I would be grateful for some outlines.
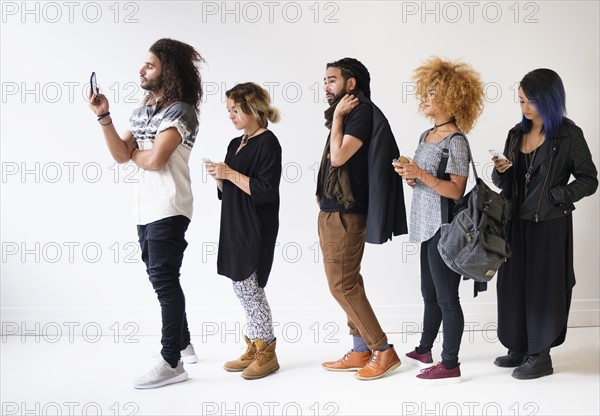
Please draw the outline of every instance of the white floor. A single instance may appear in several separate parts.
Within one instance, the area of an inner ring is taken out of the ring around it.
[[[243,349],[232,337],[193,337],[200,363],[185,366],[191,378],[185,382],[153,390],[139,391],[132,388],[131,381],[146,371],[153,363],[152,354],[160,348],[158,337],[114,338],[107,335],[98,340],[91,337],[2,337],[1,349],[1,415],[282,415],[600,415],[600,328],[574,328],[569,330],[566,343],[552,351],[554,375],[531,381],[517,381],[510,376],[511,369],[499,369],[492,364],[493,358],[505,352],[492,332],[465,332],[461,349],[462,383],[448,386],[418,386],[413,382],[418,368],[405,364],[385,379],[368,382],[355,380],[352,373],[331,373],[320,368],[320,362],[340,357],[349,347],[350,338],[342,335],[330,339],[311,331],[279,338],[277,351],[281,367],[277,373],[264,379],[252,381],[243,380],[238,373],[228,373],[221,369],[223,362],[240,354]],[[401,356],[416,345],[419,335],[389,334],[390,339]],[[440,343],[433,351],[439,357]]]

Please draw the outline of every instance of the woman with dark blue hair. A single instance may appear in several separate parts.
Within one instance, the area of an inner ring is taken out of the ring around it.
[[[498,338],[507,349],[509,354],[495,358],[494,364],[500,367],[516,367],[511,376],[518,379],[534,379],[554,373],[549,348],[561,345],[565,339],[572,292],[575,282],[573,262],[573,233],[572,214],[575,202],[594,193],[598,187],[597,171],[582,131],[575,123],[566,117],[565,87],[557,73],[549,69],[537,69],[526,74],[520,83],[519,98],[522,114],[522,121],[509,131],[504,150],[505,159],[493,158],[495,169],[492,176],[494,184],[502,189],[502,193],[512,203],[512,217],[506,228],[513,256],[499,269],[497,285],[498,311]]]

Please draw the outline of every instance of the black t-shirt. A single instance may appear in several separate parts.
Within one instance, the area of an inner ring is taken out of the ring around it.
[[[368,149],[371,137],[372,127],[373,111],[371,106],[362,102],[344,119],[343,130],[343,135],[348,134],[362,141],[362,145],[359,149],[346,163],[348,167],[352,191],[355,200],[355,204],[352,208],[346,209],[334,199],[322,197],[320,203],[320,210],[326,212],[338,212],[367,214],[369,189],[368,184],[368,166],[367,161]],[[330,159],[328,156],[324,179],[323,189],[325,189],[327,179],[331,165]]]
[[[279,189],[282,168],[281,164],[282,152],[278,139],[271,131],[266,131],[250,139],[246,145],[236,154],[242,137],[233,139],[228,146],[225,162],[233,169],[249,177],[251,194],[247,194],[229,180],[223,181],[223,191],[218,193],[222,200],[220,236],[218,251],[217,266],[218,274],[226,276],[235,281],[245,280],[256,270],[259,286],[264,287],[268,280],[274,257],[274,252],[279,225],[278,215],[280,202]]]

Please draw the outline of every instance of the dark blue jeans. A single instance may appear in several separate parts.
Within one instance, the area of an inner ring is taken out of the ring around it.
[[[428,351],[432,349],[434,341],[437,336],[441,324],[443,321],[443,328],[442,363],[448,367],[453,368],[458,364],[458,354],[464,328],[464,318],[459,299],[459,285],[462,277],[447,267],[440,255],[437,247],[440,236],[439,230],[431,239],[421,243],[420,259],[421,277],[421,290],[424,301],[424,316],[423,331],[420,343],[420,349]]]
[[[186,216],[175,216],[162,219],[146,225],[138,225],[137,227],[142,259],[146,266],[147,273],[160,302],[162,319],[161,355],[172,367],[176,366],[179,359],[181,350],[187,347],[190,342],[190,337],[185,310],[185,298],[179,280],[184,251],[188,245],[184,237],[190,221]]]

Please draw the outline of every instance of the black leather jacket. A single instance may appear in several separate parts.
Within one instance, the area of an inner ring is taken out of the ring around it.
[[[575,208],[574,203],[586,196],[592,195],[598,187],[597,171],[581,129],[570,120],[565,118],[559,132],[555,137],[547,138],[537,151],[534,160],[529,191],[518,211],[519,218],[526,220],[541,221],[558,218],[570,214]],[[492,175],[493,183],[502,189],[502,193],[511,203],[513,216],[516,208],[515,202],[518,189],[513,166],[501,174],[494,169]],[[514,166],[517,160],[522,135],[521,126],[518,124],[509,131],[505,146],[504,153]],[[572,174],[575,179],[569,183]]]

